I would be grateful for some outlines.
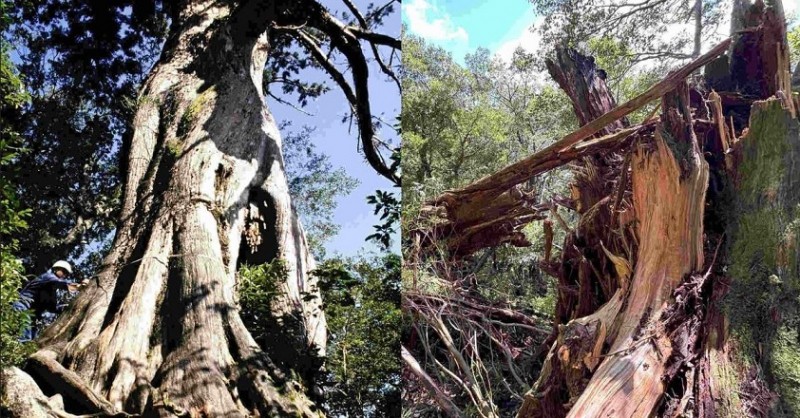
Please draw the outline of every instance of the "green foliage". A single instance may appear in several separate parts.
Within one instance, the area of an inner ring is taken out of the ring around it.
[[[448,189],[462,186],[533,153],[572,130],[576,124],[570,105],[565,95],[542,79],[540,70],[530,61],[519,55],[509,64],[491,56],[485,49],[466,56],[467,67],[460,66],[441,48],[427,44],[420,38],[407,35],[404,39],[403,108],[402,126],[403,138],[403,201],[404,219],[413,219],[419,203]],[[540,179],[546,182],[547,175]]]
[[[540,247],[541,241],[534,236],[534,248],[503,247],[485,250],[480,256],[485,256],[487,259],[483,267],[478,271],[476,280],[480,285],[481,294],[491,300],[500,302],[523,312],[534,313],[545,317],[554,314],[557,295],[555,279],[542,272],[537,265],[539,260],[538,255],[544,250]]]
[[[442,58],[442,51],[435,47],[426,46],[420,38],[409,37],[405,41],[404,60],[408,59],[410,68],[404,81],[402,130],[404,138],[403,144],[404,192],[413,201],[454,184],[463,184],[483,174],[488,174],[496,162],[508,161],[507,148],[502,147],[505,138],[502,128],[511,124],[508,116],[491,105],[483,81],[457,65],[447,55],[445,63],[432,62]],[[420,186],[430,190],[419,190]],[[415,53],[422,55],[415,58]]]
[[[282,288],[289,279],[289,272],[283,259],[276,259],[271,262],[259,265],[241,265],[238,271],[238,281],[239,313],[245,326],[260,347],[270,358],[276,367],[293,380],[303,383],[307,388],[318,384],[318,373],[324,361],[319,355],[318,347],[308,344],[307,340],[306,325],[302,321],[300,312],[294,311],[276,315],[276,307],[282,312],[287,300],[281,299],[283,294]],[[311,293],[301,293],[302,301],[307,302],[318,296]]]
[[[89,1],[63,2],[46,0],[16,2],[9,11],[11,24],[3,28],[4,43],[13,45],[20,73],[24,75],[31,100],[22,110],[21,122],[22,146],[36,151],[19,156],[12,164],[19,169],[10,179],[18,191],[23,207],[33,209],[29,218],[30,232],[20,237],[20,254],[29,273],[42,273],[55,258],[76,258],[96,242],[113,231],[115,210],[119,205],[120,172],[117,159],[123,137],[133,116],[136,93],[147,69],[157,57],[167,20],[165,11],[155,4],[148,5],[114,2],[99,7]],[[81,220],[90,222],[87,228],[74,230],[70,240],[65,239]]]
[[[375,194],[367,197],[368,203],[375,206],[374,213],[376,215],[380,214],[380,219],[382,223],[374,226],[376,232],[370,235],[365,239],[368,241],[373,241],[378,243],[384,251],[389,251],[392,241],[392,237],[398,232],[396,229],[400,221],[401,207],[401,203],[394,193],[380,190],[376,190]]]
[[[270,263],[252,266],[246,265],[241,266],[238,273],[238,293],[242,319],[256,341],[260,343],[265,342],[272,331],[272,301],[280,292],[279,285],[285,281],[288,274],[286,265],[283,260],[278,259]]]
[[[787,35],[789,44],[790,54],[791,54],[790,59],[792,65],[791,67],[793,70],[800,60],[800,25],[796,25],[792,30],[788,31]]]
[[[390,417],[399,416],[401,383],[399,357],[398,359],[401,323],[400,300],[400,272],[401,260],[399,256],[391,254],[369,259],[346,260],[336,259],[325,261],[315,273],[320,279],[329,333],[327,369],[329,373],[326,385],[328,415],[333,416],[343,416]]]
[[[510,64],[491,56],[487,50],[480,49],[466,57],[466,67],[458,66],[444,50],[413,36],[404,38],[403,151],[404,182],[403,187],[403,228],[408,229],[417,217],[420,202],[438,195],[444,190],[458,188],[532,154],[577,128],[577,122],[568,99],[558,88],[544,80],[532,57],[517,52]],[[555,194],[563,194],[569,177],[567,171],[557,170],[530,180],[525,186],[535,191],[542,201]],[[522,252],[510,251],[492,256],[517,258],[519,263]],[[543,238],[540,232],[532,236],[534,242]]]
[[[17,340],[26,322],[31,321],[27,313],[14,311],[12,304],[18,297],[18,290],[24,280],[22,262],[17,256],[18,249],[18,238],[27,228],[26,220],[30,211],[22,209],[14,186],[9,180],[9,170],[13,170],[13,165],[20,155],[21,138],[18,133],[20,109],[30,100],[4,45],[0,45],[0,174],[0,240],[0,295],[0,369],[13,365],[18,365],[30,351],[29,345],[20,344]],[[0,4],[0,19],[5,26],[7,3],[3,0]]]
[[[350,193],[358,186],[359,181],[353,177],[349,176],[343,168],[334,168],[328,156],[317,151],[315,145],[311,140],[312,128],[305,126],[298,131],[287,134],[284,139],[284,158],[290,193],[295,208],[303,223],[312,252],[319,260],[325,257],[324,244],[339,232],[341,227],[333,219],[333,213],[337,206],[337,199]],[[287,128],[290,124],[284,124],[281,129]]]
[[[598,5],[591,0],[531,0],[534,10],[538,16],[544,17],[539,29],[545,45],[565,44],[569,46],[576,47],[595,38],[611,38],[627,46],[631,51],[630,58],[635,62],[663,62],[690,58],[697,46],[694,44],[695,18],[695,1],[669,2],[661,0],[644,0],[640,2],[629,2],[614,0]],[[702,0],[701,29],[701,38],[703,42],[713,40],[714,34],[728,9],[722,0]]]

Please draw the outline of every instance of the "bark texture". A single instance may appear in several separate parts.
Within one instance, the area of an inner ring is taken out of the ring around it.
[[[114,243],[96,280],[41,338],[41,350],[32,359],[28,370],[43,388],[69,394],[64,400],[68,410],[83,413],[128,413],[164,416],[316,416],[320,414],[310,396],[309,383],[320,366],[326,342],[325,320],[315,279],[308,274],[314,267],[301,226],[291,207],[281,151],[281,139],[275,123],[263,101],[262,72],[270,49],[266,29],[280,11],[280,4],[256,2],[235,6],[227,2],[193,1],[177,5],[169,35],[160,58],[142,88],[128,158],[121,219]],[[271,303],[276,332],[274,349],[263,352],[243,325],[236,302],[237,268],[241,263],[264,263],[278,260],[284,264],[287,275],[277,283],[279,293]]]

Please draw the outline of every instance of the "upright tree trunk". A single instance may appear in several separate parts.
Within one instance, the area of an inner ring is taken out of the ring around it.
[[[263,100],[262,73],[270,48],[265,27],[275,16],[275,7],[235,8],[227,2],[186,1],[174,15],[170,33],[161,56],[141,90],[128,157],[128,167],[118,232],[96,280],[41,338],[41,350],[31,358],[28,369],[43,387],[48,384],[65,394],[67,410],[91,412],[95,410],[171,415],[240,416],[256,413],[267,416],[313,416],[319,413],[308,395],[308,380],[320,367],[326,341],[326,326],[316,282],[308,273],[314,266],[302,229],[290,203],[278,129]],[[263,352],[246,329],[236,309],[237,265],[281,261],[287,274],[277,283],[279,291],[272,303],[275,349]]]
[[[702,0],[695,0],[695,4],[693,8],[694,26],[694,38],[693,43],[694,47],[692,55],[693,58],[697,58],[700,54],[701,50],[702,34],[702,15],[703,7]]]

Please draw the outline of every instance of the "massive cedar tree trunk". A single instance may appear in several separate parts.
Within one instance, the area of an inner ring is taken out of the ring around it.
[[[266,416],[314,416],[319,413],[311,398],[310,379],[320,367],[326,341],[326,325],[315,280],[308,272],[314,267],[300,223],[291,208],[277,127],[263,100],[262,74],[270,49],[266,29],[280,11],[278,4],[250,7],[215,1],[184,1],[177,5],[164,51],[141,89],[127,161],[128,168],[118,230],[112,247],[96,280],[40,339],[40,350],[29,359],[27,369],[45,391],[61,392],[69,412],[140,413],[170,416],[188,413],[194,416],[243,416],[256,413]],[[263,353],[244,326],[236,307],[237,265],[282,261],[286,274],[272,303],[275,348]]]

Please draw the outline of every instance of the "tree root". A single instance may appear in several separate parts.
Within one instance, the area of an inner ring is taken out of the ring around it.
[[[57,355],[54,351],[45,349],[34,353],[28,360],[25,369],[35,380],[42,383],[64,397],[67,405],[73,404],[82,412],[93,414],[98,413],[104,416],[117,417],[128,417],[132,415],[119,411],[109,402],[85,384],[82,378],[74,372],[63,367],[56,359]]]
[[[2,370],[2,384],[0,388],[0,416],[11,418],[75,418],[106,417],[129,417],[130,415],[123,413],[117,413],[111,414],[101,411],[95,413],[76,415],[65,411],[63,398],[61,393],[48,397],[44,394],[33,378],[27,373],[15,367],[11,367]]]

